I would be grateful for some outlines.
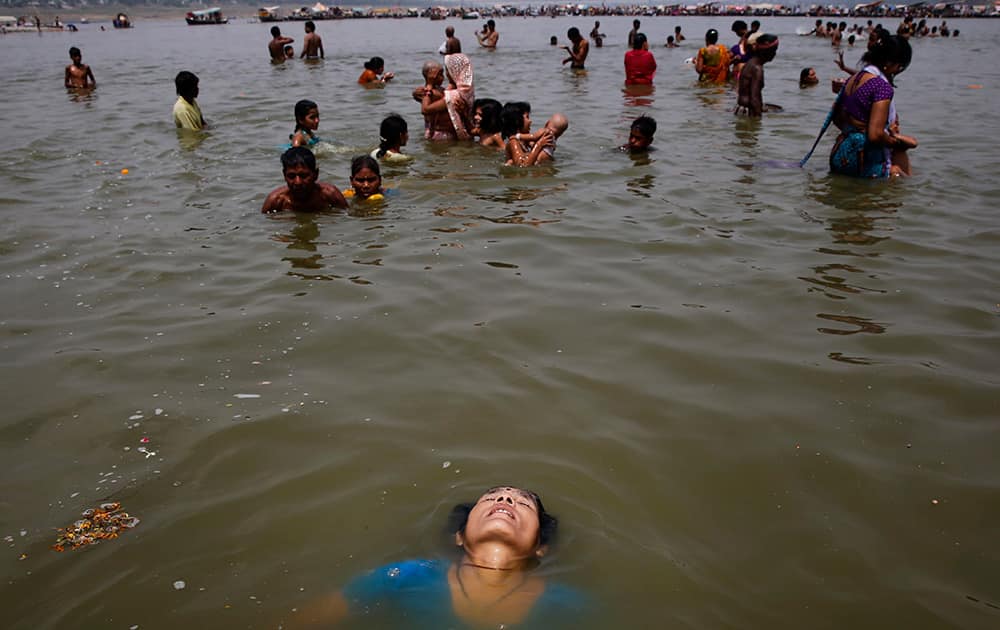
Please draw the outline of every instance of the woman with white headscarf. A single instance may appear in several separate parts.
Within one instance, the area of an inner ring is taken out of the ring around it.
[[[421,114],[428,115],[443,111],[447,111],[454,129],[455,137],[460,140],[471,140],[472,116],[474,98],[473,73],[471,62],[466,55],[458,53],[445,56],[445,64],[446,75],[449,81],[449,86],[445,91],[443,100],[431,101],[432,97],[429,91],[425,92],[422,102]]]

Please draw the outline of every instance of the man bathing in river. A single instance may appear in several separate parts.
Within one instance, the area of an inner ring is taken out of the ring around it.
[[[322,39],[315,32],[315,24],[311,21],[307,21],[304,26],[306,35],[303,41],[303,48],[300,57],[310,59],[324,59],[324,53]]]
[[[70,47],[69,53],[72,63],[66,66],[65,73],[64,84],[66,88],[72,88],[89,89],[96,88],[96,80],[89,65],[82,63],[82,54],[79,48],[75,47]]]
[[[261,209],[261,213],[273,213],[283,211],[308,212],[322,212],[332,207],[347,208],[347,202],[341,191],[331,184],[317,181],[319,173],[314,154],[306,147],[291,147],[281,157],[282,169],[286,185],[277,188],[268,195]]]
[[[580,31],[575,27],[568,29],[567,36],[573,44],[572,48],[566,46],[562,46],[570,56],[562,61],[563,64],[570,63],[571,69],[584,69],[586,58],[589,52],[589,42],[581,36]]]
[[[293,38],[282,36],[279,26],[273,26],[270,30],[273,39],[268,43],[269,52],[272,60],[282,60],[286,57],[285,50],[285,46],[294,42]]]

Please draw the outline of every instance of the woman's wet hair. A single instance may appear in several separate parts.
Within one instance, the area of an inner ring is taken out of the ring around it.
[[[301,121],[314,109],[318,111],[318,105],[310,100],[304,99],[297,102],[294,107],[294,114],[296,122],[294,133],[296,133],[303,128]],[[311,130],[307,130],[311,133]]]
[[[520,132],[523,122],[523,116],[530,113],[531,109],[530,104],[526,102],[507,102],[502,109],[500,119],[501,125],[500,129],[502,138],[506,139]]]
[[[715,29],[709,29],[706,33],[705,39],[708,45],[715,45],[718,41],[718,31]]]
[[[905,71],[912,59],[912,49],[906,38],[896,35],[886,35],[879,37],[875,43],[871,45],[861,59],[864,63],[873,65],[882,70],[890,63],[895,63],[901,66],[899,72]],[[892,77],[889,82],[892,83]]]
[[[527,490],[519,490],[531,498],[535,505],[539,519],[538,545],[549,546],[554,545],[558,527],[558,518],[546,512],[541,500],[537,493]],[[469,516],[476,502],[458,504],[453,507],[448,517],[446,534],[452,536],[457,533],[463,533],[467,524]],[[508,486],[499,486],[487,490],[483,494],[488,494],[492,492],[506,488]]]
[[[180,71],[175,78],[175,85],[177,94],[189,102],[194,99],[198,90],[199,79],[195,74],[189,71]]]
[[[374,56],[369,60],[364,63],[364,68],[371,71],[375,72],[379,69],[384,69],[384,59],[378,56]]]
[[[317,171],[317,166],[315,157],[311,150],[305,147],[292,147],[284,152],[281,157],[282,169],[284,171],[294,166],[304,166],[313,172]]]
[[[809,77],[810,71],[814,69],[811,67],[806,67],[801,70],[799,82],[801,86],[806,83]]]
[[[377,176],[381,179],[380,169],[378,161],[369,155],[361,155],[354,158],[351,163],[351,177],[353,178],[360,171],[366,168],[372,171]]]
[[[632,48],[635,50],[641,50],[648,40],[644,33],[637,33],[633,39],[633,44]]]
[[[473,111],[480,110],[480,122],[479,127],[481,136],[486,135],[490,135],[501,131],[501,118],[502,106],[500,102],[494,99],[486,98],[474,100]]]
[[[399,146],[403,135],[407,133],[407,123],[402,117],[396,114],[391,114],[382,121],[379,132],[380,138],[379,148],[376,154],[376,158],[382,158],[387,152],[390,147]]]

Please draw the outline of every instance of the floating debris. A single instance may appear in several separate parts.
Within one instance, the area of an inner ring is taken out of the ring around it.
[[[98,543],[102,540],[108,540],[116,538],[127,530],[135,527],[139,523],[139,519],[121,510],[121,506],[119,502],[102,503],[98,508],[88,509],[81,513],[82,519],[76,521],[66,528],[58,528],[59,534],[55,544],[51,548],[56,551],[61,552],[68,548],[72,550]]]

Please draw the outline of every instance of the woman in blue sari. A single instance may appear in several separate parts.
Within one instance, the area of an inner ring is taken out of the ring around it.
[[[579,626],[586,602],[578,591],[549,581],[534,571],[554,540],[558,520],[546,512],[537,493],[504,485],[487,490],[476,502],[456,505],[449,518],[448,534],[462,554],[455,560],[414,559],[388,564],[353,579],[339,592],[290,617],[282,628],[325,626],[351,618],[362,618],[366,626],[421,628],[567,628]]]
[[[893,102],[894,92],[893,78],[909,66],[912,54],[909,43],[902,37],[886,34],[872,45],[862,58],[866,66],[846,82],[834,105],[833,121],[841,131],[830,157],[831,172],[866,178],[881,178],[911,174],[906,150],[917,147],[916,139],[898,133],[898,119]]]

